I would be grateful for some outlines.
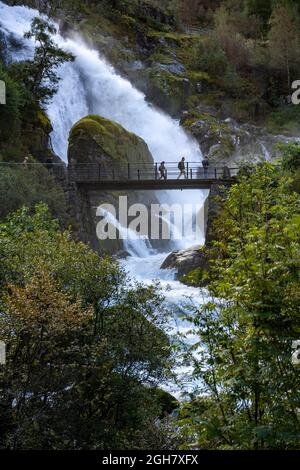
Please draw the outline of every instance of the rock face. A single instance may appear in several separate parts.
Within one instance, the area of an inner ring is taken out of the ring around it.
[[[101,169],[110,171],[113,165],[119,177],[127,172],[128,164],[134,164],[138,163],[140,169],[146,168],[146,166],[153,163],[153,158],[146,143],[140,138],[124,129],[121,125],[97,115],[89,115],[76,123],[71,130],[69,140],[68,161],[74,163],[97,163],[101,164]]]
[[[69,142],[68,159],[71,164],[94,163],[101,164],[101,171],[111,172],[113,166],[116,177],[127,176],[128,164],[137,164],[142,169],[153,164],[153,158],[146,143],[142,139],[126,130],[118,124],[99,116],[90,115],[77,122],[70,131]],[[78,189],[74,184],[70,192],[70,206],[74,208],[73,217],[76,221],[78,238],[92,246],[97,251],[113,254],[123,249],[123,243],[120,239],[99,241],[96,234],[96,227],[99,220],[96,216],[96,209],[101,204],[111,204],[115,207],[118,215],[118,204],[119,196],[128,196],[128,205],[135,203],[151,204],[158,202],[152,192],[144,192],[132,191],[128,193],[123,192],[87,191]]]
[[[208,264],[204,254],[199,248],[199,246],[194,246],[186,250],[177,251],[170,254],[166,259],[161,266],[161,269],[176,269],[177,273],[176,277],[179,279],[183,276],[200,267],[205,270],[208,270]]]
[[[181,119],[181,123],[185,129],[193,135],[199,143],[204,154],[206,154],[213,165],[219,166],[223,164],[230,165],[235,168],[239,163],[256,163],[262,160],[271,160],[277,158],[275,144],[281,142],[289,142],[289,137],[271,135],[265,129],[249,124],[240,124],[231,118],[224,119],[218,114],[214,108],[204,105],[200,105],[191,112],[184,112]]]

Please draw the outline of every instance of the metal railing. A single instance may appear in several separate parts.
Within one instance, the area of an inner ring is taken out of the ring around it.
[[[200,162],[186,162],[184,171],[180,176],[180,171],[178,168],[178,163],[171,163],[167,162],[165,166],[165,172],[163,175],[159,169],[160,163],[150,164],[127,164],[111,166],[103,164],[97,163],[86,164],[86,163],[70,165],[68,167],[70,178],[77,183],[83,183],[105,181],[137,181],[152,180],[156,181],[161,180],[176,180],[180,177],[181,180],[185,179],[190,180],[201,180],[208,179],[212,180],[229,179],[236,176],[238,172],[239,168],[230,168],[225,166],[219,167],[214,167],[210,165],[208,168],[204,168]]]
[[[95,183],[103,181],[146,181],[183,180],[224,180],[233,178],[237,176],[239,169],[238,167],[230,168],[225,165],[215,166],[209,165],[206,169],[200,162],[185,162],[185,171],[181,173],[178,167],[178,162],[167,162],[165,165],[165,171],[163,175],[160,171],[160,163],[147,164],[145,163],[127,163],[115,165],[96,163],[82,163],[70,164],[67,166],[63,163],[20,162],[0,162],[0,167],[9,168],[21,168],[29,170],[34,168],[43,167],[47,169],[56,176],[65,176],[67,170],[70,180],[76,183]]]

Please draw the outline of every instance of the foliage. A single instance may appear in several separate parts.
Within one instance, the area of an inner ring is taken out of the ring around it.
[[[197,446],[201,448],[236,449],[299,449],[300,417],[300,380],[299,371],[292,363],[292,340],[299,340],[300,328],[300,196],[291,191],[289,176],[266,163],[240,177],[240,182],[231,189],[220,216],[215,223],[217,239],[212,249],[211,278],[210,291],[218,300],[212,300],[190,319],[198,336],[197,355],[194,359],[194,377],[199,383],[199,389],[193,400],[182,410],[182,427],[187,436],[197,436]]]
[[[107,258],[101,259],[84,244],[71,241],[69,233],[61,233],[45,205],[39,205],[32,216],[25,208],[13,214],[0,227],[0,248],[1,258],[0,283],[2,287],[0,305],[0,336],[7,342],[7,365],[0,369],[0,396],[2,417],[0,431],[1,447],[19,449],[39,448],[50,449],[139,448],[141,435],[145,436],[146,427],[152,428],[166,406],[166,399],[152,390],[168,375],[170,352],[169,342],[163,330],[164,314],[160,308],[161,296],[156,286],[131,285],[117,263]]]
[[[27,165],[26,168],[21,165],[15,166],[6,165],[2,164],[0,178],[0,220],[4,220],[7,215],[25,205],[26,205],[32,210],[37,203],[42,202],[47,204],[53,216],[59,219],[62,225],[65,226],[67,222],[67,207],[65,195],[61,187],[57,184],[55,180],[43,166],[39,165]]]
[[[3,148],[4,143],[14,141],[15,144],[20,137],[20,130],[21,126],[20,117],[20,109],[22,105],[22,91],[20,85],[16,81],[12,79],[9,75],[4,69],[2,65],[0,59],[0,80],[4,81],[6,85],[6,100],[7,104],[5,106],[1,105],[0,108],[0,149]]]
[[[281,151],[282,155],[282,165],[283,169],[290,171],[295,171],[300,169],[300,144],[297,142],[291,142],[293,143],[285,144],[278,144],[277,146],[280,151]]]
[[[271,15],[272,11],[272,0],[264,0],[263,2],[260,0],[247,0],[246,5],[247,5],[247,9],[250,15],[255,15],[263,19],[264,24],[267,25],[267,23]]]
[[[56,33],[56,29],[54,25],[38,17],[32,20],[31,30],[23,35],[28,39],[33,38],[36,44],[34,56],[33,60],[25,61],[15,65],[15,69],[16,77],[22,82],[29,93],[42,105],[47,104],[57,91],[60,79],[57,73],[57,68],[66,62],[74,60],[72,54],[66,52],[57,46],[54,42],[51,36]]]
[[[55,34],[56,30],[54,26],[39,18],[35,18],[32,22],[31,30],[25,34],[25,38],[33,38],[36,44],[33,60],[4,65],[0,59],[0,79],[6,83],[7,95],[7,104],[0,107],[0,150],[2,159],[9,160],[24,159],[24,154],[31,153],[36,158],[45,153],[45,148],[41,148],[46,140],[51,129],[51,123],[46,121],[45,113],[40,108],[49,102],[56,92],[60,78],[57,73],[58,67],[67,61],[73,60],[73,56],[56,46],[51,35]]]
[[[226,73],[228,66],[228,61],[225,53],[216,37],[212,37],[206,38],[199,41],[196,45],[194,49],[193,60],[193,65],[195,68],[213,75],[214,76],[222,76]]]
[[[291,75],[292,71],[299,71],[300,36],[299,31],[300,23],[300,19],[297,7],[290,2],[284,1],[286,2],[279,2],[274,9],[270,21],[269,43],[269,47],[271,62],[273,66],[285,71],[287,83],[287,91],[290,92],[291,82]]]

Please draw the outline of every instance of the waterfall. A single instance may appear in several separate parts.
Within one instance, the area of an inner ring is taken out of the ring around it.
[[[113,214],[107,210],[101,208],[101,215],[105,217],[107,223],[108,223],[115,227],[120,234],[123,240],[124,250],[128,252],[132,256],[136,257],[141,258],[146,254],[155,254],[155,251],[152,249],[151,244],[148,238],[144,236],[137,236],[137,234],[130,229],[123,227]]]
[[[69,130],[78,120],[90,113],[97,114],[120,123],[123,127],[144,139],[156,161],[175,162],[184,155],[187,161],[201,161],[202,155],[197,142],[187,135],[177,122],[147,102],[144,95],[127,80],[121,77],[109,63],[96,51],[87,46],[79,36],[64,38],[58,33],[54,39],[58,45],[74,54],[76,61],[63,65],[58,72],[61,78],[58,92],[47,110],[53,126],[52,145],[56,154],[66,161]],[[184,310],[190,302],[197,307],[202,301],[198,289],[185,286],[175,279],[175,270],[161,270],[160,267],[168,253],[156,253],[152,248],[148,238],[129,237],[124,241],[124,247],[132,256],[120,262],[131,277],[146,284],[151,283],[154,278],[159,279],[171,311]],[[36,16],[42,16],[35,10],[21,6],[9,6],[0,1],[0,31],[5,37],[6,48],[5,53],[7,62],[20,61],[33,58],[34,42],[30,39],[24,39],[23,34],[30,29],[32,19]],[[204,204],[208,191],[194,190],[185,191],[163,191],[156,193],[160,202],[171,204]],[[188,331],[189,326],[175,312],[170,324],[172,330],[171,338],[178,332]],[[178,242],[177,249],[203,242],[203,236],[201,240],[184,239]],[[110,221],[121,233],[125,234],[126,228],[122,227],[114,216],[106,214]],[[177,227],[166,219],[172,233],[176,235]],[[170,384],[169,390],[176,395],[180,395],[175,385]],[[178,373],[178,377],[182,374],[186,382],[187,368],[182,368]],[[170,248],[175,245],[170,243]]]
[[[60,34],[56,34],[55,41],[60,47],[71,52],[76,57],[74,62],[64,64],[58,71],[61,78],[59,89],[47,110],[54,128],[51,138],[53,149],[66,162],[67,156],[68,135],[71,128],[79,119],[89,114],[97,114],[120,123],[125,129],[136,134],[144,139],[156,161],[176,162],[184,155],[187,161],[201,161],[202,156],[201,151],[196,141],[186,134],[177,121],[172,119],[161,111],[155,108],[145,100],[144,94],[139,91],[127,80],[121,77],[107,61],[95,50],[88,47],[78,35],[73,37],[63,38]],[[34,49],[34,42],[30,39],[24,39],[23,34],[30,29],[32,19],[36,16],[42,16],[35,10],[21,6],[10,7],[0,1],[0,29],[7,39],[7,55],[10,60],[17,61],[32,58]],[[191,192],[170,191],[157,193],[159,201],[170,203],[195,203],[204,202],[208,192],[199,190]],[[177,246],[181,248],[186,245],[182,242]],[[204,240],[198,240],[199,244]]]
[[[52,139],[54,151],[65,160],[67,156],[67,140],[71,126],[77,121],[89,113],[97,114],[120,123],[125,129],[136,134],[144,139],[156,161],[176,161],[181,156],[185,156],[191,161],[198,161],[201,157],[201,152],[197,143],[186,135],[178,123],[146,102],[144,94],[140,92],[127,80],[118,75],[112,66],[95,50],[89,48],[78,35],[72,38],[64,38],[58,33],[55,38],[55,42],[61,47],[74,54],[75,61],[62,66],[59,72],[61,79],[59,90],[48,109],[48,114],[55,127],[53,133]],[[31,20],[36,16],[41,16],[37,11],[26,7],[10,7],[0,2],[0,29],[13,40],[9,49],[13,60],[22,60],[32,57],[33,47],[33,41],[23,39],[23,34],[30,29]],[[24,47],[14,47],[16,42]]]

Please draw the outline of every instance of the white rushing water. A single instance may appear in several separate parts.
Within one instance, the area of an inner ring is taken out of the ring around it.
[[[64,64],[58,71],[61,78],[59,89],[47,110],[54,128],[52,135],[52,145],[56,154],[67,162],[67,156],[68,138],[71,127],[81,118],[89,114],[97,114],[120,123],[123,127],[143,138],[147,144],[156,162],[164,161],[169,162],[176,162],[184,155],[189,162],[201,161],[202,154],[197,142],[187,135],[176,120],[172,119],[164,113],[156,109],[145,100],[145,96],[139,91],[127,80],[118,75],[112,66],[95,50],[88,47],[78,35],[72,38],[64,38],[58,33],[55,37],[55,42],[62,48],[72,53],[75,57],[75,62]],[[24,39],[24,33],[30,29],[32,19],[40,14],[35,10],[20,6],[10,7],[0,1],[0,28],[4,33],[7,39],[7,56],[14,61],[20,61],[33,56],[34,46],[33,40]],[[204,202],[207,196],[207,191],[194,191],[193,196],[184,191],[165,192],[158,197],[164,202],[193,203]],[[177,247],[185,247],[184,242]]]
[[[53,125],[52,144],[55,152],[66,161],[69,132],[74,123],[88,114],[97,114],[120,123],[123,127],[143,138],[148,145],[155,161],[175,162],[184,155],[188,161],[201,161],[202,155],[198,144],[184,132],[179,123],[146,102],[145,96],[127,80],[118,75],[112,66],[95,50],[88,47],[79,36],[65,38],[57,33],[54,40],[59,46],[73,53],[76,61],[63,65],[58,71],[61,78],[59,89],[47,111]],[[148,283],[155,279],[160,280],[170,306],[180,311],[186,308],[186,296],[191,297],[190,303],[198,305],[202,302],[197,289],[189,288],[175,280],[175,271],[160,270],[160,266],[168,254],[157,254],[151,247],[149,240],[141,239],[133,241],[126,241],[124,247],[132,256],[121,262],[132,278]],[[20,6],[10,7],[0,1],[0,30],[6,36],[8,60],[19,61],[32,58],[34,49],[34,42],[23,38],[25,32],[29,30],[33,18],[40,14],[35,10]],[[207,196],[207,191],[167,191],[160,198],[167,202],[203,204]],[[181,248],[203,242],[203,235],[195,239],[181,240],[177,246]],[[174,315],[171,328],[182,332],[188,327]],[[123,227],[117,226],[121,232]]]
[[[120,123],[123,127],[143,138],[147,143],[156,161],[176,161],[181,156],[185,156],[191,161],[198,161],[201,156],[201,152],[196,142],[189,138],[176,121],[156,109],[146,102],[143,93],[139,92],[129,81],[118,75],[112,66],[95,50],[89,48],[78,35],[73,38],[64,38],[57,33],[55,40],[59,46],[73,53],[76,59],[73,63],[68,63],[61,67],[59,73],[62,78],[59,90],[48,109],[49,117],[55,125],[53,136],[53,147],[55,152],[65,160],[67,156],[67,140],[71,126],[77,121],[89,113],[97,114]],[[0,17],[1,29],[22,43],[24,47],[10,48],[11,55],[14,60],[21,60],[32,56],[33,46],[33,41],[23,39],[24,33],[29,30],[32,19],[38,15],[38,11],[24,7],[10,7],[0,2]]]

